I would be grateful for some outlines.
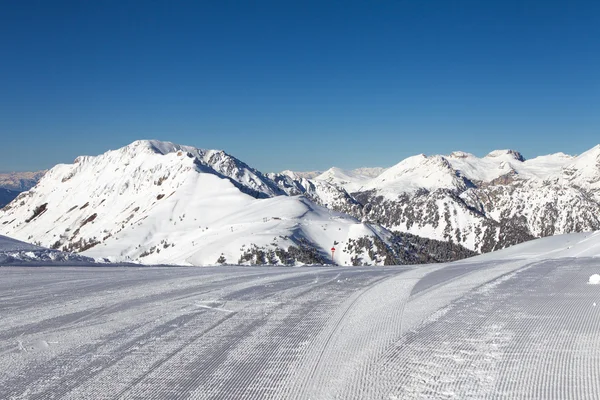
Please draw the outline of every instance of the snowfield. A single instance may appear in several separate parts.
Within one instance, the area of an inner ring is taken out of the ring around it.
[[[337,267],[204,267],[61,267],[0,267],[0,399],[92,398],[231,399],[600,399],[600,308],[594,307],[600,298],[600,286],[587,284],[591,276],[600,273],[600,233],[551,237],[460,262],[419,266],[341,268]]]

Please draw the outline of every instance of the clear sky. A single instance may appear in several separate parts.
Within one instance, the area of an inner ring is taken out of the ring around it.
[[[96,155],[140,139],[161,139],[199,147],[223,149],[263,171],[326,169],[330,167],[389,166],[412,154],[446,154],[458,149],[482,156],[496,148],[514,148],[528,157],[560,151],[577,155],[600,142],[600,1],[452,0],[265,1],[241,0],[187,1],[36,1],[3,1],[0,16],[0,171],[44,169],[60,162],[71,162],[79,154]]]

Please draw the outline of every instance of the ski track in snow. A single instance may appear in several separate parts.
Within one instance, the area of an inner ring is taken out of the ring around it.
[[[600,287],[588,284],[589,277],[600,269],[600,260],[591,258],[566,258],[554,260],[484,260],[421,266],[346,268],[278,268],[224,267],[217,268],[21,267],[0,268],[0,398],[5,399],[141,399],[519,399],[600,399],[600,307],[593,306],[600,298]]]

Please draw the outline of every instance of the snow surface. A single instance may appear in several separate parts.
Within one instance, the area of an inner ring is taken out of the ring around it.
[[[72,254],[37,246],[0,235],[0,266],[5,265],[37,265],[44,264],[49,262],[61,265],[67,264],[72,265],[96,265],[94,259],[75,254]]]
[[[453,168],[461,175],[472,181],[476,181],[489,182],[499,177],[512,172],[516,173],[520,177],[526,179],[547,179],[552,176],[560,173],[563,167],[573,160],[573,157],[560,153],[544,156],[537,157],[530,160],[524,160],[520,154],[511,150],[497,150],[492,152],[483,158],[479,158],[471,154],[465,154],[464,158],[458,156],[454,153],[447,157]]]
[[[4,236],[0,236],[0,251],[32,251],[43,250],[44,248],[27,243]]]
[[[75,268],[58,266],[30,268],[12,267],[0,269],[0,399],[32,398],[97,399],[121,398],[350,399],[531,399],[600,398],[600,383],[595,372],[600,364],[600,312],[595,306],[600,292],[585,280],[600,269],[600,258],[573,257],[571,250],[598,255],[599,234],[555,236],[456,263],[417,266],[340,268],[172,267],[133,267]],[[10,241],[3,240],[5,250],[11,247]]]
[[[334,184],[344,189],[349,193],[360,191],[364,188],[365,184],[385,171],[385,168],[360,168],[352,170],[345,170],[335,167],[333,167],[317,176],[313,179],[329,182],[328,183]]]
[[[487,260],[491,260],[516,257],[523,258],[541,258],[588,257],[600,257],[600,231],[594,232],[587,232],[557,235],[529,241],[494,252],[478,256],[478,259]]]
[[[323,173],[323,171],[307,171],[303,172],[287,170],[285,170],[280,173],[282,174],[296,180],[307,179],[312,179]]]
[[[364,184],[363,190],[378,190],[385,194],[390,194],[395,195],[406,192],[413,192],[420,189],[449,188],[453,188],[461,185],[460,179],[455,174],[451,167],[450,163],[442,156],[434,156],[428,157],[422,154],[416,156],[410,157],[387,169],[376,177]]]

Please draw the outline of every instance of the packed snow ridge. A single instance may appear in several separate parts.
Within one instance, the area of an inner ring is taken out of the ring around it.
[[[15,265],[74,265],[80,266],[84,265],[88,266],[98,264],[94,259],[75,254],[66,253],[56,250],[49,249],[13,239],[0,235],[0,266]]]
[[[410,157],[387,169],[365,168],[350,171],[334,168],[324,172],[264,174],[223,151],[202,149],[154,140],[140,140],[120,149],[97,156],[79,156],[73,164],[58,165],[48,171],[35,187],[24,193],[0,211],[0,233],[56,249],[119,261],[202,265],[242,263],[259,264],[313,264],[366,265],[409,262],[444,261],[503,248],[538,237],[600,229],[600,145],[576,157],[559,153],[527,160],[515,150],[496,150],[482,158],[463,152],[435,156],[418,155]],[[425,242],[423,238],[451,243],[441,250],[439,242]]]

